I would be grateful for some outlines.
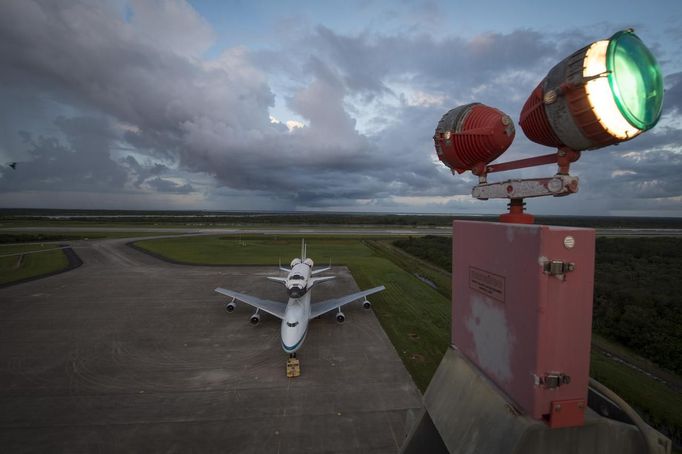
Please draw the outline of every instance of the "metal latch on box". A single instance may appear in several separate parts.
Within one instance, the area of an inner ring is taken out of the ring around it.
[[[575,263],[571,262],[566,262],[559,260],[549,260],[544,263],[543,267],[544,273],[554,276],[561,276],[568,272],[575,271]]]
[[[541,386],[547,389],[552,389],[560,387],[560,386],[570,384],[571,380],[570,376],[562,373],[550,373],[546,374],[542,377],[535,376],[535,382],[536,386]]]

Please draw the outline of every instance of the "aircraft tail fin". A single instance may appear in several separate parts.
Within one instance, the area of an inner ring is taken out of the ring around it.
[[[300,260],[303,261],[308,257],[306,257],[307,247],[304,239],[302,239],[301,248],[301,255]]]

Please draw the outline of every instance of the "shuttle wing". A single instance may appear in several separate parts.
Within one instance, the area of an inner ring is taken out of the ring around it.
[[[319,283],[334,279],[337,277],[335,276],[326,276],[324,277],[311,277],[308,282],[309,282],[309,288],[311,288],[315,285]]]
[[[386,288],[383,285],[381,286],[351,294],[338,298],[328,300],[311,305],[311,310],[310,319],[314,318],[356,300],[378,292],[382,291]]]
[[[286,304],[257,298],[253,296],[248,295],[222,288],[216,288],[215,291],[222,294],[236,299],[263,311],[282,319],[284,318]]]
[[[269,280],[280,283],[285,284],[286,284],[287,280],[286,278],[279,277],[275,277],[267,276],[266,278]]]
[[[311,275],[314,275],[327,271],[331,269],[331,266],[329,266],[327,267],[311,271]]]

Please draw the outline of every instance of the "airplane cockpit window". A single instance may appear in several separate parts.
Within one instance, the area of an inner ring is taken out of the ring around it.
[[[304,278],[303,276],[299,275],[293,275],[291,278],[291,280],[303,280]]]
[[[300,323],[298,321],[292,322],[294,323],[287,322],[287,326],[292,327],[294,327],[298,325]]]

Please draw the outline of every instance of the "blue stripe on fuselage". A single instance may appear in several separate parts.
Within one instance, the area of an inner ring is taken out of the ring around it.
[[[306,337],[308,331],[309,325],[308,325],[303,335],[300,340],[290,347],[288,346],[282,341],[282,345],[283,349],[287,352],[291,352],[297,349]]]

